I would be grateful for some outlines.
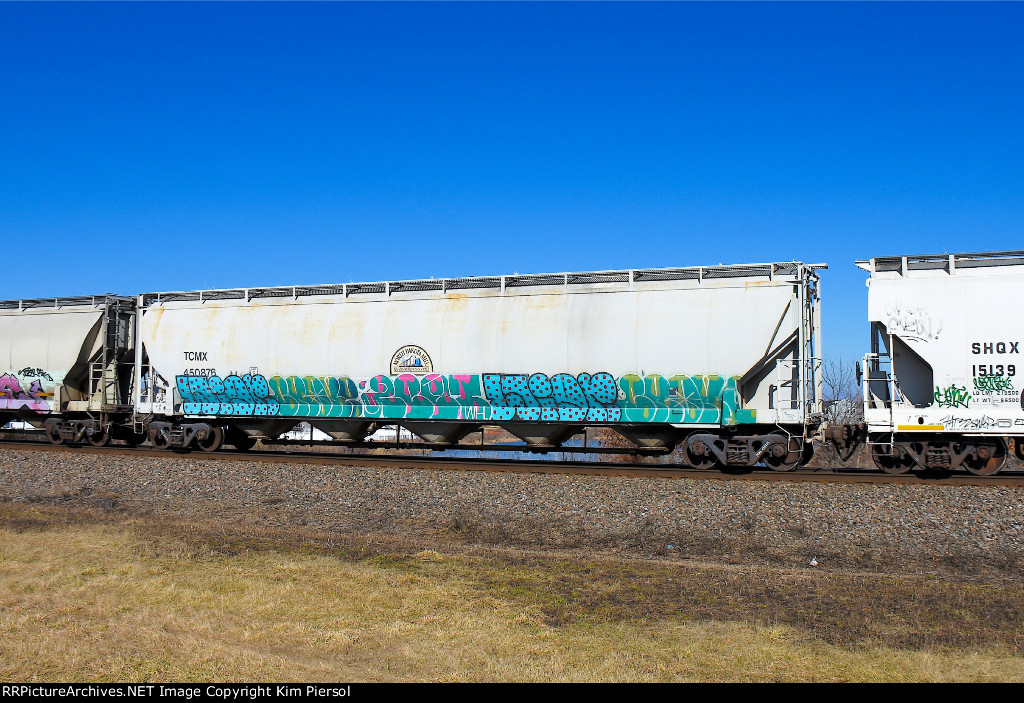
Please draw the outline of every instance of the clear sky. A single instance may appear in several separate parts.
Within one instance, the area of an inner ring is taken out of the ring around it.
[[[825,353],[854,358],[868,347],[864,275],[852,262],[870,256],[1024,248],[1024,4],[1020,3],[803,3],[221,4],[0,4],[0,236],[7,262],[0,298],[539,272],[796,260],[831,265],[824,274]]]

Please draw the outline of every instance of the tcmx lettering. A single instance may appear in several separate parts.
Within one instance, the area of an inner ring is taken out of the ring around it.
[[[184,351],[184,356],[186,361],[207,361],[207,351]]]

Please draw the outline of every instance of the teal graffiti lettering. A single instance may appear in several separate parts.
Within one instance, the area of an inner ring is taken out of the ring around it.
[[[755,422],[757,411],[739,408],[740,401],[735,378],[725,378],[715,375],[702,375],[696,376],[676,375],[668,378],[655,374],[642,376],[626,375],[619,379],[619,386],[623,393],[623,420],[629,422],[724,424],[729,425]]]
[[[616,405],[617,389],[614,377],[604,371],[592,375],[585,373],[575,376],[565,373],[549,376],[543,373],[523,374],[483,374],[483,391],[491,406],[492,420],[509,420],[565,422],[591,422],[600,423],[619,422],[622,410]]]
[[[176,387],[182,400],[182,412],[191,415],[263,416],[280,414],[280,402],[272,397],[270,383],[261,375],[252,375],[246,374],[242,376],[233,375],[222,379],[218,376],[176,376]]]
[[[490,407],[483,396],[480,375],[424,375],[400,374],[395,376],[379,375],[367,379],[355,380],[349,377],[313,376],[276,376],[269,380],[270,392],[280,402],[280,415],[300,417],[458,420],[465,419],[488,420]]]
[[[735,379],[711,375],[690,376],[626,375],[617,379],[607,372],[574,374],[424,374],[379,375],[364,379],[326,376],[275,376],[266,382],[265,396],[237,381],[193,377],[185,384],[193,402],[209,404],[211,414],[219,413],[226,396],[230,396],[232,414],[254,410],[268,397],[277,403],[277,414],[299,417],[447,420],[552,422],[605,424],[618,422],[661,423],[739,424],[755,422],[755,410],[742,409]]]

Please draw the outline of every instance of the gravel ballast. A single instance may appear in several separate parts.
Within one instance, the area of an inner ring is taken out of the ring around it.
[[[215,459],[196,454],[155,457],[3,448],[0,452],[0,500],[66,503],[104,509],[273,527],[309,528],[339,535],[406,535],[430,541],[537,548],[591,550],[730,560],[765,559],[790,563],[875,566],[904,562],[906,566],[935,564],[963,570],[1016,571],[1024,542],[1024,488],[685,478],[672,479],[351,467],[336,463],[295,463]]]

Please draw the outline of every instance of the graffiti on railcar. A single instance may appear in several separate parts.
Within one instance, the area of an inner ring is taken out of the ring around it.
[[[642,376],[627,374],[618,380],[624,395],[624,421],[635,422],[722,424],[730,425],[756,422],[756,410],[739,408],[739,397],[736,378],[726,378],[716,375],[675,375],[667,378],[657,374]]]
[[[1000,375],[1001,376],[984,376],[976,377],[972,380],[976,391],[1015,391],[1012,378]]]
[[[281,415],[307,417],[451,420],[490,420],[489,403],[483,395],[479,375],[410,374],[404,373],[395,375],[377,375],[367,379],[354,379],[349,377],[313,376],[272,377],[270,383],[273,393],[280,403]]]
[[[755,422],[755,410],[740,409],[736,379],[710,375],[627,375],[617,378],[606,372],[552,375],[537,373],[436,374],[380,374],[365,379],[342,376],[274,376],[268,379],[260,375],[229,376],[181,375],[175,378],[185,414],[218,415],[271,415],[342,419],[352,418],[499,422],[508,421],[609,424],[620,423],[735,424]]]
[[[1018,399],[1018,392],[1011,377],[1000,375],[973,377],[973,383],[974,387],[972,395],[976,405],[994,405],[1015,404]]]
[[[450,375],[432,374],[421,376],[406,373],[392,376],[380,374],[358,384],[364,417],[385,418],[459,420],[472,419],[490,419],[490,415],[482,411],[489,404],[483,396],[479,375],[461,374]]]
[[[183,403],[182,411],[186,414],[195,415],[260,416],[279,415],[279,401],[271,395],[269,384],[263,375],[246,374],[242,376],[233,375],[222,378],[218,376],[192,375],[176,375],[176,386]]]
[[[952,384],[944,388],[936,387],[934,393],[934,400],[940,408],[954,408],[961,407],[965,408],[969,407],[971,397],[967,390],[966,386],[958,386]]]
[[[1013,426],[1011,420],[1006,418],[993,418],[987,415],[980,417],[959,417],[951,415],[942,418],[939,422],[944,426],[947,431],[970,431],[999,429],[1008,429]]]
[[[622,411],[617,405],[618,389],[613,375],[603,372],[592,374],[583,373],[575,376],[564,373],[556,374],[550,377],[542,373],[526,374],[483,374],[483,383],[486,396],[491,403],[491,420],[507,420],[577,422],[611,423],[620,422]]]
[[[40,413],[46,413],[51,410],[50,406],[44,398],[50,394],[43,391],[41,378],[34,379],[26,383],[29,387],[25,388],[26,382],[19,380],[15,374],[7,373],[0,377],[0,410],[19,410],[25,408]]]
[[[268,380],[272,394],[279,402],[281,416],[348,418],[361,417],[359,395],[356,383],[347,377],[311,376],[275,376]]]
[[[943,327],[941,319],[933,316],[925,306],[919,305],[902,305],[898,303],[887,304],[886,315],[887,328],[890,333],[899,335],[905,338],[923,342],[939,339]]]

